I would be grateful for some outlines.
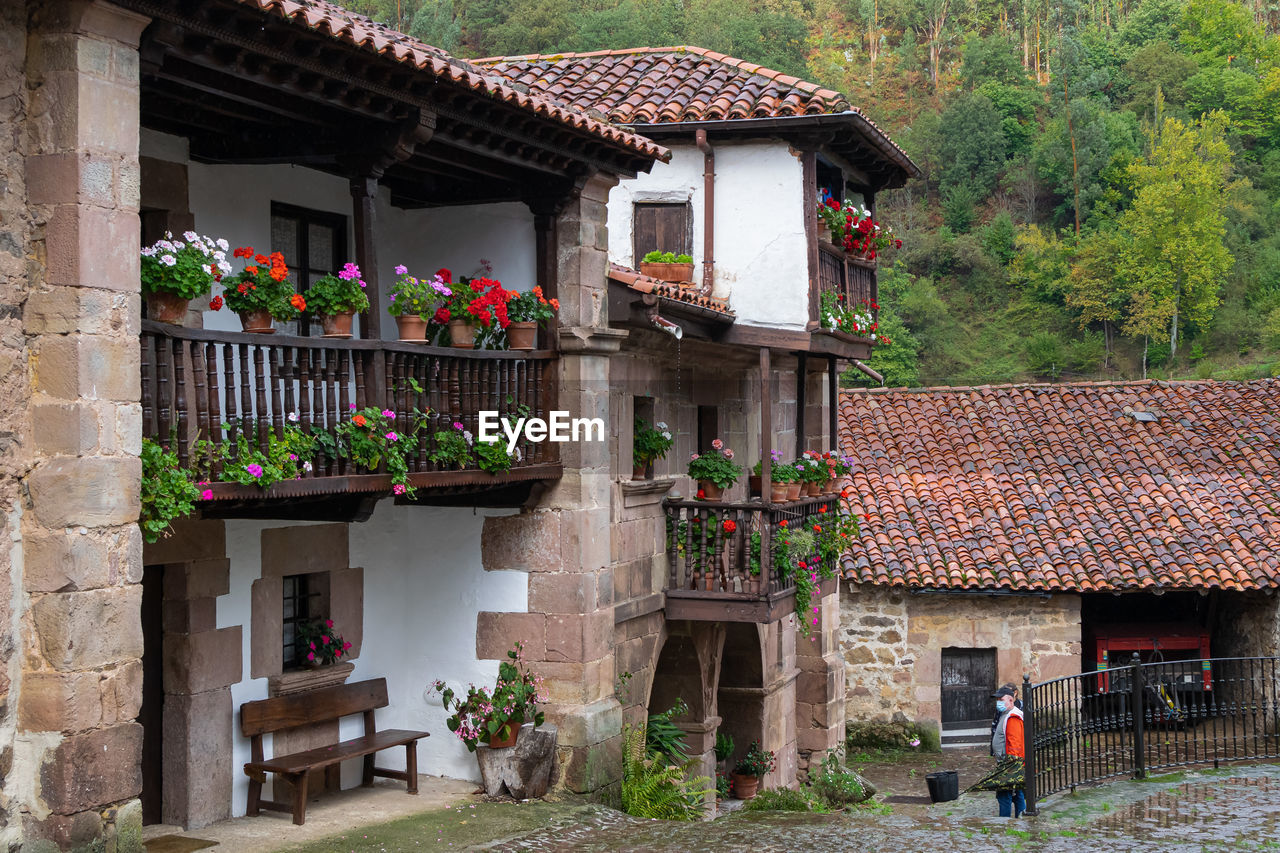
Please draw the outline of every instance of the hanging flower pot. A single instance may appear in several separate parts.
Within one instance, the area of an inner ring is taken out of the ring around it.
[[[149,318],[155,321],[177,325],[181,325],[187,311],[190,300],[169,292],[156,291],[148,294],[146,298]]]
[[[396,316],[399,340],[405,342],[421,343],[425,341],[427,322],[415,313],[406,315]]]
[[[703,498],[707,500],[720,500],[722,493],[721,487],[710,481],[700,481],[698,483],[698,489],[702,494]]]
[[[330,338],[351,338],[354,312],[346,312],[337,314],[322,314],[318,315],[323,331],[323,336]]]
[[[239,313],[243,331],[247,333],[270,334],[275,333],[272,316],[270,310],[258,310]]]
[[[466,321],[458,320],[451,320],[448,325],[452,347],[474,349],[475,345],[475,327]]]
[[[537,327],[536,322],[529,321],[525,322],[511,322],[506,329],[510,350],[532,351],[535,347]]]

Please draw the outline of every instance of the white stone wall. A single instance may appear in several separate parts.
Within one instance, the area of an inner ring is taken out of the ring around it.
[[[428,276],[444,266],[456,276],[478,273],[481,258],[493,265],[493,275],[509,289],[528,290],[536,283],[533,215],[525,205],[516,203],[409,210],[391,207],[389,190],[380,191],[376,213],[376,245],[381,284],[383,339],[395,339],[396,326],[386,309],[395,266],[402,263],[418,276]],[[351,261],[355,261],[352,204],[348,181],[339,177],[300,166],[284,165],[241,166],[189,163],[189,203],[198,233],[227,238],[233,247],[247,245],[261,251],[270,248],[270,208],[273,201],[347,216],[348,223],[347,246]],[[188,164],[185,139],[144,130],[142,148],[144,156]],[[239,330],[238,317],[225,310],[204,313],[205,328]]]
[[[740,324],[800,329],[808,322],[808,277],[802,166],[799,156],[783,141],[765,140],[745,143],[715,143],[715,294],[729,299]],[[620,183],[609,195],[609,260],[628,267],[635,266],[632,237],[633,204],[637,202],[691,202],[695,279],[700,279],[703,256],[703,154],[691,143],[686,145],[667,143],[673,152],[670,164],[656,163],[651,172]]]
[[[437,677],[464,691],[469,683],[493,684],[499,661],[476,658],[477,613],[482,610],[527,611],[528,585],[526,572],[486,571],[481,567],[481,530],[485,517],[511,514],[505,511],[398,506],[384,499],[369,521],[350,525],[350,566],[364,568],[363,644],[348,683],[385,676],[391,705],[377,712],[378,727],[426,730],[432,735],[418,743],[419,773],[472,780],[480,779],[475,758],[447,728],[439,695],[426,690]],[[231,687],[233,707],[268,696],[267,678],[250,678],[251,583],[261,576],[261,533],[264,529],[298,526],[307,522],[233,521],[226,522],[227,552],[231,566],[230,594],[217,598],[217,627],[243,625],[243,680]],[[241,768],[249,758],[249,741],[239,734],[238,718],[234,734],[232,815],[244,815],[248,781]],[[403,750],[391,750],[379,755],[379,765],[403,770]],[[340,731],[343,739],[362,735],[362,720],[357,716],[343,720]],[[359,785],[360,761],[344,764],[343,787]],[[265,749],[271,755],[270,736]]]
[[[911,595],[900,589],[851,584],[842,592],[840,639],[846,666],[847,718],[851,721],[888,721],[901,714],[911,721],[939,721],[941,716],[941,654],[943,647],[997,648],[997,682],[1021,683],[1024,673],[1030,673],[1034,682],[1082,672],[1080,596],[1071,593],[1047,598],[1023,596]]]

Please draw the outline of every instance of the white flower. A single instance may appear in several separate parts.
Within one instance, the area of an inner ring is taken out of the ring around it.
[[[224,261],[217,264],[219,270],[222,275],[232,275],[232,269],[230,264]]]
[[[308,472],[312,471],[312,463],[308,461],[304,461],[302,467],[304,471]]]
[[[170,254],[164,254],[159,259],[161,263],[167,266],[172,267],[176,265],[176,258]]]
[[[141,250],[142,256],[149,257],[154,257],[158,250],[154,247],[146,247]]]
[[[657,422],[656,425],[657,429],[664,431],[668,430],[668,425],[663,422]]]
[[[199,235],[192,231],[189,230],[182,233],[183,238],[189,242],[194,242],[199,240]]]
[[[292,423],[297,423],[299,420],[299,416],[297,412],[290,412],[287,416],[287,420]]]
[[[519,447],[515,447],[513,455],[515,462],[520,462],[522,459],[522,453]]]
[[[219,238],[216,242],[217,247],[224,252],[229,251],[229,242],[224,238]]]
[[[468,430],[464,430],[463,435],[465,439],[469,445],[474,443],[474,438],[472,433]]]
[[[181,242],[173,242],[173,248],[175,251],[184,249],[187,246]]]
[[[155,245],[155,249],[162,249],[171,251],[175,250],[175,245],[170,241],[166,239],[158,241]]]
[[[215,261],[222,262],[220,261],[225,261],[225,251],[215,251],[211,254]]]
[[[663,431],[662,434],[663,438],[667,440],[672,440],[672,434],[667,431]]]

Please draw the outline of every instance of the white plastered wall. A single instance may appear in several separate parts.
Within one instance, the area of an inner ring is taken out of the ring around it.
[[[740,324],[803,329],[808,321],[808,276],[802,165],[798,154],[781,140],[765,140],[745,143],[713,142],[715,157],[715,295],[728,298]],[[611,191],[608,205],[610,261],[632,268],[635,264],[632,241],[633,205],[637,202],[690,202],[693,221],[693,257],[696,265],[703,261],[703,154],[694,145],[667,144],[672,151],[671,163],[656,163],[651,172],[622,182]]]
[[[422,730],[431,734],[418,743],[418,765],[420,774],[479,780],[477,760],[447,728],[439,696],[427,689],[438,678],[456,688],[494,683],[499,661],[476,659],[477,615],[479,611],[527,612],[527,574],[523,572],[487,572],[481,566],[481,532],[485,516],[510,514],[506,511],[400,506],[384,499],[369,521],[350,525],[350,566],[364,568],[364,610],[362,646],[348,683],[379,677],[387,678],[390,705],[376,712],[377,727]],[[227,552],[231,565],[230,593],[217,599],[217,627],[243,626],[243,673],[250,673],[251,584],[261,576],[261,532],[266,529],[303,525],[307,522],[227,521]],[[250,742],[239,734],[238,720],[234,727],[232,815],[244,815],[248,780],[240,769],[250,758]],[[233,707],[267,697],[267,678],[246,678],[231,687]],[[404,769],[404,749],[392,749],[378,755],[379,766]],[[339,734],[344,740],[364,733],[359,715],[342,720]],[[343,788],[360,783],[360,761],[354,760],[343,765]],[[269,736],[265,748],[269,756],[272,746]]]
[[[478,273],[481,258],[491,262],[494,276],[508,289],[527,291],[535,284],[535,240],[532,214],[524,204],[514,203],[407,210],[392,207],[388,189],[381,189],[376,208],[375,237],[383,303],[381,307],[383,339],[395,339],[395,321],[386,313],[387,295],[395,279],[394,266],[403,264],[420,277],[427,277],[443,266],[456,276]],[[270,248],[270,210],[272,201],[347,216],[348,223],[347,248],[351,260],[355,261],[352,204],[348,182],[340,177],[295,165],[214,165],[189,162],[185,139],[144,130],[141,145],[142,156],[188,164],[189,203],[198,233],[227,239],[232,247],[251,246],[260,252]],[[239,320],[231,311],[204,312],[204,326],[211,329],[240,330]],[[238,272],[241,263],[229,258]]]

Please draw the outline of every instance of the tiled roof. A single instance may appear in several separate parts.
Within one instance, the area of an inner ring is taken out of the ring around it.
[[[844,560],[844,577],[860,582],[921,588],[1091,591],[1162,588],[1248,589],[1280,586],[1280,380],[1248,383],[1194,382],[1097,383],[855,391],[841,394],[840,447],[858,460],[849,499],[852,510],[869,517],[862,540]],[[1128,412],[1148,413],[1154,420],[1138,422]]]
[[[731,318],[735,316],[725,299],[705,295],[700,287],[685,287],[648,276],[617,264],[610,264],[608,275],[610,279],[625,285],[638,292],[654,294],[658,296],[711,310]]]
[[[646,47],[621,50],[484,58],[473,62],[491,67],[506,77],[557,100],[602,113],[612,121],[623,125],[822,115],[854,113],[909,163],[904,152],[842,94],[738,58],[694,46]]]
[[[357,47],[388,56],[445,80],[552,120],[598,136],[620,146],[653,158],[666,159],[668,153],[665,148],[644,137],[588,115],[584,111],[541,94],[529,94],[496,75],[362,15],[357,14],[324,0],[237,0],[243,5],[277,15]]]

